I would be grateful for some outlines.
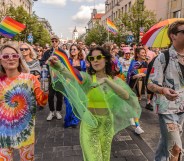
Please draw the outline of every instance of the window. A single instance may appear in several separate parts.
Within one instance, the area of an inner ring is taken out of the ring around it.
[[[122,15],[124,12],[124,8],[122,6]]]
[[[180,11],[173,12],[173,18],[181,18],[181,11],[179,10]]]
[[[131,0],[129,3],[129,10],[130,12],[131,4]]]
[[[125,5],[125,13],[127,13],[127,5]]]

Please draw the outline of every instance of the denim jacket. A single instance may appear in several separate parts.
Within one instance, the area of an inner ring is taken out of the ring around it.
[[[86,62],[84,60],[80,60],[80,63],[81,71],[85,72],[86,70]],[[73,59],[69,58],[70,63],[73,67]]]
[[[170,101],[166,99],[166,97],[160,94],[154,94],[154,96],[152,101],[156,112],[162,114],[172,114],[177,113],[184,112],[184,77],[182,74],[182,72],[179,64],[178,61],[177,53],[174,47],[172,45],[169,49],[169,63],[166,70],[165,74],[163,74],[164,66],[165,68],[166,62],[165,57],[163,53],[160,53],[156,59],[155,60],[153,66],[153,73],[150,73],[148,83],[153,83],[158,85],[161,86],[170,88],[176,91],[179,95],[179,97],[174,101]]]

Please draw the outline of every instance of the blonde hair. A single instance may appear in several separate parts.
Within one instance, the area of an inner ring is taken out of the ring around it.
[[[30,58],[35,59],[37,58],[37,55],[32,46],[27,43],[22,43],[19,47],[19,51],[22,45],[25,45],[29,48],[30,52]]]
[[[28,70],[27,66],[23,60],[19,51],[17,48],[16,46],[15,48],[15,44],[10,44],[12,45],[8,44],[3,45],[0,49],[0,54],[2,54],[2,51],[6,48],[10,48],[16,51],[16,53],[20,55],[18,69],[19,72],[28,73],[29,73],[29,68]],[[1,64],[1,72],[6,73],[3,66]]]

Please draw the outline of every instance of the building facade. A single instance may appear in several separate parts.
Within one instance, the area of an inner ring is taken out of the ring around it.
[[[32,14],[33,1],[36,1],[34,0],[0,0],[0,11],[4,10],[2,11],[5,13],[6,13],[5,10],[6,10],[11,6],[15,7],[15,8],[19,6],[22,6],[24,9],[26,11],[30,14]]]
[[[134,3],[140,3],[140,1],[138,0],[106,0],[105,5],[105,14],[102,18],[102,24],[105,25],[107,17],[113,21],[119,17],[122,14],[129,12],[130,9]],[[168,0],[162,0],[160,3],[160,0],[144,0],[144,2],[143,3],[147,10],[153,11],[156,15],[156,17],[158,20],[163,19],[167,19],[168,5]]]
[[[94,8],[92,14],[91,12],[91,17],[88,23],[88,30],[92,29],[94,27],[95,23],[97,23],[101,24],[102,20],[101,22],[101,17],[105,14],[103,13],[97,13],[97,10],[95,9]]]
[[[183,18],[184,16],[184,0],[169,0],[168,5],[169,6],[168,15],[167,14],[168,18]]]

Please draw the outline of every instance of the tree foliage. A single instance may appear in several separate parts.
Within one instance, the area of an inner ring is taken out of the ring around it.
[[[24,10],[22,6],[20,6],[16,8],[12,7],[10,7],[8,14],[13,18],[19,22],[24,24],[26,25],[26,29],[19,34],[18,34],[12,39],[18,41],[22,41],[26,42],[27,40],[27,36],[30,34],[32,34],[34,42],[32,43],[38,43],[42,46],[43,46],[47,43],[50,43],[50,35],[46,29],[44,28],[43,24],[41,24],[38,20],[37,16],[34,14],[29,14]]]
[[[137,42],[138,42],[140,30],[140,27],[144,27],[144,32],[145,32],[153,25],[157,22],[156,18],[156,14],[154,12],[147,10],[145,6],[143,4],[143,0],[136,0],[138,1],[134,3],[130,9],[129,12],[125,13],[120,16],[121,17],[115,20],[115,21],[119,30],[122,34],[122,37],[130,34],[133,35]]]
[[[89,31],[88,32],[85,38],[85,42],[88,46],[89,45],[93,42],[95,42],[95,43],[100,45],[104,44],[107,40],[108,35],[107,31],[103,26],[98,23],[96,23],[94,27],[95,28],[93,28]]]

